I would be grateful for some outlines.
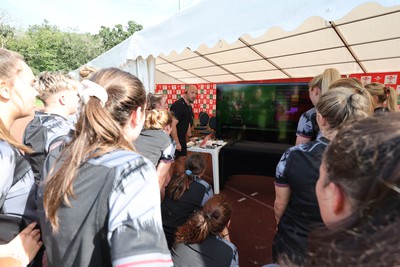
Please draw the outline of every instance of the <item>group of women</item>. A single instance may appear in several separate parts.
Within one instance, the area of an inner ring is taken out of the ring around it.
[[[352,78],[340,78],[339,72],[334,69],[327,69],[310,83],[310,97],[316,107],[305,114],[299,123],[297,146],[292,147],[285,152],[277,166],[275,183],[276,195],[274,206],[277,223],[277,230],[273,244],[273,261],[285,266],[392,266],[399,264],[398,251],[398,240],[389,237],[400,222],[395,206],[400,204],[399,176],[397,170],[399,166],[397,153],[400,153],[399,131],[400,114],[397,107],[397,95],[393,89],[377,83],[373,83],[363,87],[360,81]],[[379,254],[387,255],[384,246],[393,254],[384,259]],[[324,93],[322,87],[323,81],[327,81]]]
[[[18,215],[28,221],[40,221],[41,233],[32,223],[16,237],[0,247],[0,263],[15,266],[29,263],[42,245],[41,236],[45,244],[48,266],[160,266],[227,266],[238,265],[237,248],[230,242],[228,229],[232,210],[222,196],[213,196],[211,187],[199,178],[204,170],[201,159],[189,156],[184,174],[166,186],[164,204],[161,204],[160,192],[165,185],[164,174],[151,161],[137,153],[133,144],[140,134],[146,119],[146,95],[143,85],[135,76],[115,68],[97,70],[89,79],[97,85],[80,91],[82,103],[73,138],[65,147],[56,163],[49,169],[45,182],[37,185],[22,152],[29,153],[30,149],[16,141],[10,134],[10,128],[15,120],[33,114],[37,92],[33,89],[34,75],[18,53],[0,48],[0,107],[5,112],[0,112],[0,164],[3,177],[0,181],[1,214]],[[298,130],[303,135],[307,132],[311,134],[285,153],[277,167],[275,212],[278,226],[273,246],[275,261],[283,265],[328,266],[392,266],[400,264],[397,233],[400,220],[400,180],[398,159],[400,155],[400,116],[397,109],[395,92],[390,88],[376,84],[363,86],[354,79],[341,78],[330,68],[310,85],[310,96],[316,107],[301,124],[305,130],[311,122],[311,131]],[[198,202],[196,211],[191,210],[174,227],[166,240],[163,222],[175,217],[171,209],[172,202],[187,199]],[[157,121],[158,115],[147,111],[148,131]],[[166,123],[156,127],[164,130],[171,122],[167,117]],[[206,252],[211,256],[205,261],[200,255]],[[164,155],[163,163],[168,163],[168,156]],[[372,116],[374,112],[383,114]]]
[[[51,165],[46,165],[44,173],[46,177],[40,184],[35,183],[32,171],[22,152],[29,153],[33,150],[16,141],[10,134],[10,128],[14,121],[33,114],[37,92],[33,87],[35,78],[31,70],[20,55],[6,49],[0,49],[0,107],[5,112],[0,112],[0,163],[3,177],[0,182],[1,212],[6,216],[15,215],[28,221],[40,222],[40,230],[35,228],[37,223],[32,223],[13,239],[3,241],[7,244],[0,246],[0,263],[9,266],[27,265],[34,257],[42,245],[46,247],[45,256],[39,265],[52,266],[146,266],[173,266],[173,261],[164,232],[162,217],[160,192],[166,184],[164,180],[173,155],[173,142],[167,138],[162,139],[170,142],[166,147],[161,147],[156,151],[160,157],[151,161],[137,152],[134,143],[143,131],[156,131],[156,135],[164,134],[168,137],[168,129],[172,124],[172,116],[161,109],[146,110],[147,96],[143,85],[134,75],[116,68],[112,68],[90,71],[89,80],[78,92],[81,102],[72,140],[62,146]],[[199,178],[205,167],[204,163],[196,170],[196,155],[188,159],[186,176],[182,178],[185,186],[174,183],[167,190],[167,199],[173,198],[171,202],[182,201],[187,194],[190,200],[194,197],[200,200],[173,232],[180,232],[177,228],[183,225],[192,213],[207,214],[200,210],[213,195],[211,187]],[[222,197],[216,197],[212,205],[216,209],[223,208],[223,212],[211,213],[207,216],[208,228],[201,231],[200,239],[207,240],[207,236],[215,236],[223,246],[232,249],[222,261],[233,262],[236,251],[226,235],[226,227],[230,220],[230,208]],[[180,263],[185,266],[185,249],[181,248],[175,255],[180,255]],[[218,267],[218,259],[222,258],[217,254],[209,258],[211,264]],[[200,187],[205,189],[199,197],[194,194]],[[177,243],[187,242],[183,235]]]

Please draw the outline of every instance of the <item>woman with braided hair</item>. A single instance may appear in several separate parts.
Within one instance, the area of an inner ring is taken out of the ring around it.
[[[206,267],[214,266],[218,267],[225,266],[238,266],[238,252],[236,246],[230,242],[228,230],[232,211],[231,207],[222,195],[216,195],[207,201],[202,210],[196,212],[185,224],[178,228],[175,244],[172,250],[172,255],[175,267],[181,266]]]
[[[316,119],[322,135],[314,141],[289,148],[283,155],[276,169],[275,189],[276,195],[274,206],[277,225],[277,232],[273,244],[273,259],[275,263],[283,254],[296,264],[302,265],[307,248],[307,241],[310,230],[323,224],[315,192],[315,185],[318,179],[322,155],[326,147],[336,134],[338,127],[354,119],[368,117],[373,113],[369,92],[358,84],[351,80],[340,79],[333,83],[328,91],[322,94],[316,107],[317,115]]]

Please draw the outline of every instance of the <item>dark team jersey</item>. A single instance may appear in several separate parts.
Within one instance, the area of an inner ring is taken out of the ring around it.
[[[63,203],[57,211],[60,227],[58,233],[53,233],[50,225],[45,216],[42,203],[44,188],[42,184],[38,194],[40,220],[42,224],[42,234],[48,255],[49,266],[138,266],[173,266],[163,231],[161,217],[159,187],[154,165],[147,159],[131,151],[118,151],[111,152],[99,157],[91,159],[81,165],[73,185],[75,198],[70,198],[71,208]]]
[[[374,114],[380,114],[388,112],[390,112],[390,110],[386,107],[379,107],[374,109]]]
[[[175,201],[166,194],[161,204],[162,219],[164,231],[166,236],[169,248],[171,248],[174,242],[175,238],[175,234],[179,226],[183,225],[194,212],[202,208],[207,201],[209,199],[213,196],[213,192],[212,188],[208,183],[196,176],[194,180],[190,185],[188,190],[184,192],[181,198]]]
[[[137,151],[145,157],[149,159],[156,167],[160,161],[167,162],[173,162],[174,158],[176,145],[174,140],[170,136],[165,133],[165,131],[160,129],[161,130],[142,130],[139,136],[136,140],[134,144]]]
[[[36,111],[34,119],[28,124],[24,132],[23,141],[24,144],[32,148],[34,152],[28,155],[27,158],[31,165],[36,180],[38,181],[42,179],[44,162],[49,151],[60,142],[70,139],[74,128],[72,123],[63,117],[59,115],[49,113],[45,113],[40,111]]]
[[[198,244],[179,243],[175,244],[171,252],[175,267],[188,267],[186,266],[195,267],[234,267],[239,266],[239,258],[237,249],[235,245],[227,240],[215,235],[210,234],[204,241]]]
[[[311,140],[315,140],[319,134],[319,128],[316,119],[316,109],[315,107],[310,109],[302,114],[299,120],[297,129],[296,134],[297,136],[301,136],[306,138],[310,138]]]
[[[173,113],[175,118],[179,121],[177,125],[176,126],[177,130],[178,138],[181,143],[186,143],[186,134],[191,120],[194,116],[191,105],[188,105],[183,98],[178,99],[180,100],[175,101],[172,105],[170,109]]]
[[[279,239],[304,254],[306,248],[308,236],[311,228],[322,225],[322,221],[315,190],[316,183],[319,177],[319,169],[322,159],[323,153],[329,141],[324,137],[319,137],[314,141],[304,144],[292,147],[285,152],[277,166],[276,173],[275,185],[283,187],[289,186],[291,193],[289,202],[280,220],[277,233]],[[284,252],[291,256],[291,248],[287,245]]]

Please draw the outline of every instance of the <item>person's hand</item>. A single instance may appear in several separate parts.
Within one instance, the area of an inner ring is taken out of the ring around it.
[[[30,224],[23,230],[12,240],[10,241],[9,245],[13,255],[24,263],[28,262],[28,263],[32,261],[41,247],[43,243],[40,239],[40,229],[34,229],[37,224],[38,223],[34,222]]]
[[[179,142],[176,146],[176,150],[181,151],[182,149],[182,147],[180,143]]]

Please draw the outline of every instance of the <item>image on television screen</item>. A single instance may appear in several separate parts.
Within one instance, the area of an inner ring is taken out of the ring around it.
[[[238,141],[242,140],[294,144],[296,137],[296,132],[298,121],[302,113],[313,107],[308,95],[308,83],[278,83],[266,84],[217,84],[217,137],[234,141]]]

